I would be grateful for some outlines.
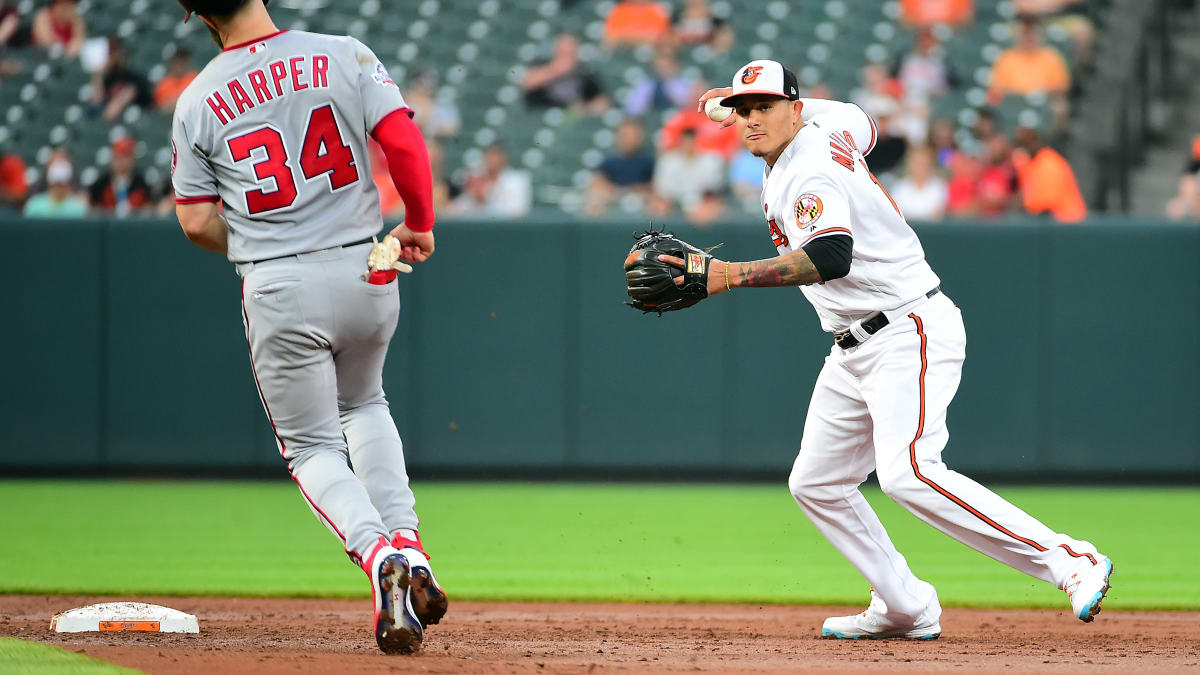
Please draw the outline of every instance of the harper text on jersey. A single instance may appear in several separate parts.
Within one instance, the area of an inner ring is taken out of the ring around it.
[[[206,99],[206,103],[222,125],[226,125],[238,115],[253,107],[269,102],[290,92],[297,92],[310,88],[328,88],[329,56],[322,54],[315,54],[310,57],[298,56],[273,61],[265,68],[260,68],[228,81],[225,86],[234,107],[223,97],[221,89],[213,91]]]

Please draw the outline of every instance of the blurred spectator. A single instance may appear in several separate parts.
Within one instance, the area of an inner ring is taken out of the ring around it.
[[[987,216],[1000,216],[1014,208],[1014,197],[1018,188],[1015,169],[1011,161],[1012,149],[1010,142],[1003,134],[996,133],[989,136],[983,144],[984,164],[979,178],[978,189],[980,214]]]
[[[446,210],[450,210],[452,201],[457,198],[461,191],[455,184],[446,177],[445,172],[444,154],[442,148],[436,141],[430,140],[427,144],[433,180],[433,204],[436,212]]]
[[[126,137],[118,140],[112,144],[109,170],[98,178],[89,188],[89,196],[92,207],[99,212],[125,217],[150,206],[152,202],[152,193],[142,174],[137,170],[134,154],[136,143],[132,138]]]
[[[611,46],[622,45],[652,44],[670,35],[671,26],[670,18],[667,11],[660,5],[650,0],[622,0],[613,9],[606,19],[604,28],[605,40]]]
[[[1193,142],[1191,152],[1191,157],[1188,164],[1188,171],[1192,173],[1200,173],[1200,135],[1197,135]]]
[[[179,97],[198,73],[191,65],[191,53],[183,47],[177,49],[168,62],[167,72],[154,89],[154,105],[165,114],[171,114]]]
[[[626,101],[626,113],[638,118],[649,111],[665,110],[686,107],[697,99],[691,98],[692,86],[679,73],[678,63],[673,50],[669,45],[662,44],[657,47],[652,73],[644,75],[633,87]]]
[[[944,95],[958,84],[957,77],[946,63],[944,54],[931,28],[923,28],[917,32],[915,48],[900,57],[894,64],[891,75],[900,83],[905,98],[926,102],[932,97]]]
[[[1018,37],[1015,46],[1004,51],[993,64],[989,94],[989,102],[996,104],[1009,94],[1025,95],[1038,91],[1054,94],[1063,94],[1070,88],[1070,74],[1065,61],[1058,51],[1042,44],[1037,20],[1024,16],[1018,24]]]
[[[48,4],[35,14],[31,31],[33,44],[50,49],[57,46],[63,49],[66,57],[74,58],[79,55],[87,36],[86,26],[74,0],[51,0]]]
[[[574,107],[582,112],[594,114],[602,112],[610,105],[597,78],[578,59],[578,38],[569,34],[559,35],[555,43],[552,57],[544,64],[532,67],[526,72],[522,85],[525,91],[526,104],[532,106],[561,107]]]
[[[920,96],[915,96],[902,103],[902,84],[888,75],[887,69],[881,64],[873,63],[864,66],[860,73],[861,86],[851,93],[851,101],[855,103],[873,118],[888,118],[890,122],[890,132],[892,136],[902,137],[914,143],[924,143],[928,136],[928,101]]]
[[[1013,163],[1017,173],[1023,196],[1023,206],[1029,214],[1050,214],[1058,222],[1080,222],[1087,216],[1087,209],[1077,184],[1073,171],[1063,156],[1042,142],[1036,130],[1028,127],[1019,127],[1015,136],[1019,149],[1013,153]]]
[[[1180,177],[1178,194],[1167,203],[1165,211],[1168,219],[1184,221],[1200,221],[1200,176],[1194,173],[1189,173]]]
[[[532,198],[530,177],[527,172],[511,168],[507,151],[500,144],[494,144],[485,149],[483,167],[468,177],[463,192],[454,203],[454,212],[473,217],[515,218],[527,214],[531,207]]]
[[[889,77],[886,69],[882,64],[870,63],[863,67],[859,74],[860,87],[851,92],[851,101],[859,106],[869,115],[873,117],[879,116],[883,110],[892,115],[896,109],[898,99],[901,93],[901,87],[897,81]]]
[[[980,160],[966,152],[955,152],[950,161],[950,177],[947,188],[946,214],[956,217],[973,217],[978,215],[980,209],[979,186],[979,179],[982,169]]]
[[[729,185],[734,197],[742,209],[751,212],[757,213],[761,206],[763,178],[763,159],[754,156],[749,150],[742,148],[734,157],[730,163],[729,176]]]
[[[808,93],[803,95],[804,97],[831,100],[834,98],[832,90],[829,86],[823,83],[817,83],[808,89]]]
[[[410,78],[407,89],[404,93],[404,100],[414,112],[413,119],[427,139],[456,135],[461,127],[461,117],[458,109],[452,100],[436,97],[436,82],[433,72],[419,72]]]
[[[727,205],[720,192],[713,190],[707,190],[701,195],[700,199],[687,209],[686,216],[690,223],[701,228],[709,227],[726,216]]]
[[[19,212],[28,195],[29,187],[26,180],[26,165],[19,155],[13,154],[0,154],[0,212],[7,210]]]
[[[716,52],[726,52],[732,45],[734,35],[731,24],[713,15],[708,0],[684,0],[683,4],[676,9],[673,19],[675,41],[686,45],[707,44]]]
[[[92,104],[101,111],[104,119],[109,122],[114,122],[128,105],[146,106],[153,103],[149,84],[145,77],[133,71],[128,65],[128,55],[125,47],[116,37],[110,37],[108,60],[101,70],[92,75]]]
[[[892,114],[886,109],[881,108],[874,117],[878,133],[874,149],[870,153],[868,161],[872,172],[878,175],[888,173],[900,166],[903,160],[909,144],[907,139],[896,126]],[[897,108],[893,102],[892,109]]]
[[[23,34],[20,30],[20,17],[18,9],[6,0],[0,0],[0,50],[9,47],[21,47],[28,41],[28,36]]]
[[[937,163],[941,168],[949,169],[954,157],[957,153],[957,143],[955,139],[956,126],[950,119],[939,118],[932,122],[929,138],[929,142],[934,152]]]
[[[702,112],[698,112],[695,105],[689,102],[664,123],[660,136],[660,150],[672,150],[678,145],[681,135],[684,131],[692,131],[695,135],[698,152],[716,154],[725,159],[731,158],[742,146],[734,126],[725,127],[713,122]],[[695,102],[706,89],[704,85],[694,84],[688,99]]]
[[[644,149],[644,132],[637,120],[627,119],[618,128],[615,142],[616,152],[605,158],[594,175],[589,190],[587,211],[594,216],[605,212],[612,200],[618,199],[625,194],[643,195],[649,192],[654,174],[655,161],[652,155]]]
[[[73,185],[73,171],[71,163],[63,157],[54,157],[47,165],[46,172],[47,190],[30,198],[25,204],[24,215],[31,218],[76,218],[86,216],[88,211],[87,201],[75,191]]]
[[[656,163],[653,179],[654,194],[659,200],[657,211],[661,213],[678,206],[686,212],[696,205],[707,191],[719,191],[724,184],[725,168],[721,156],[699,151],[696,131],[685,129],[680,132],[677,145],[674,149],[662,153]]]
[[[1073,64],[1077,66],[1089,61],[1096,31],[1094,24],[1087,14],[1087,6],[1083,0],[1014,0],[1014,8],[1019,16],[1033,16],[1043,20],[1044,24],[1059,28],[1069,36],[1074,46],[1072,58]]]
[[[981,108],[976,111],[977,115],[976,121],[971,128],[972,135],[979,141],[985,143],[993,136],[1000,133],[999,125],[994,112],[987,108]]]
[[[907,219],[918,221],[940,221],[944,214],[948,198],[948,189],[946,181],[935,172],[936,162],[933,150],[927,146],[920,146],[912,149],[908,154],[906,176],[896,184],[891,193],[901,211]]]
[[[973,17],[973,0],[901,0],[900,4],[902,20],[910,26],[931,26],[935,24],[946,24],[957,27],[969,23]]]

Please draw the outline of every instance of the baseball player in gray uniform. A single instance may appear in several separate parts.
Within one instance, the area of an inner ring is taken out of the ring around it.
[[[262,0],[180,0],[188,18],[197,14],[223,49],[180,96],[172,125],[173,179],[179,220],[190,241],[204,248],[226,254],[242,278],[242,310],[255,380],[283,457],[306,502],[371,580],[376,641],[383,652],[411,653],[421,645],[427,625],[439,622],[448,606],[422,547],[400,439],[382,387],[382,367],[400,310],[395,272],[412,270],[402,261],[422,263],[434,250],[431,171],[425,145],[396,84],[373,53],[356,39],[276,29]],[[379,245],[373,240],[383,226],[378,195],[369,171],[368,133],[382,145],[394,182],[406,205],[406,219]]]

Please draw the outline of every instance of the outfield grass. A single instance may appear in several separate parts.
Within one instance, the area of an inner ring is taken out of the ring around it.
[[[423,536],[442,584],[458,600],[620,600],[624,601],[859,604],[866,598],[867,582],[811,527],[783,486],[424,483],[416,487]],[[364,575],[346,560],[336,539],[318,524],[290,481],[270,482],[78,482],[0,481],[0,512],[6,514],[0,562],[0,593],[338,596],[367,597]],[[1114,588],[1105,608],[1194,609],[1200,606],[1200,588],[1193,572],[1200,550],[1196,535],[1200,490],[1184,489],[1060,488],[1003,488],[999,492],[1052,527],[1098,544],[1115,562]],[[1062,592],[973,552],[922,523],[874,490],[867,495],[917,574],[936,585],[944,606],[1066,607]]]
[[[14,638],[0,637],[0,673],[8,675],[135,675],[142,671],[123,668],[65,650],[61,648]]]

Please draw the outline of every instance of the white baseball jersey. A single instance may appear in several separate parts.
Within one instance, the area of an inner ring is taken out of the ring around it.
[[[228,256],[232,262],[245,262],[325,249],[373,237],[383,226],[377,190],[371,177],[366,137],[385,116],[402,109],[409,112],[399,90],[375,55],[357,39],[295,31],[282,31],[247,44],[231,46],[213,59],[181,95],[175,110],[172,135],[173,183],[178,203],[223,202],[229,227]]]
[[[857,319],[877,311],[894,309],[921,297],[940,283],[938,278],[927,263],[920,242],[891,197],[868,169],[864,156],[873,149],[877,133],[873,120],[855,104],[805,98],[802,114],[806,122],[773,165],[765,167],[762,201],[773,241],[781,255],[798,249],[817,238],[841,234],[853,236],[852,264],[847,276],[822,284],[802,286],[802,290],[816,310],[825,331],[842,331]]]

